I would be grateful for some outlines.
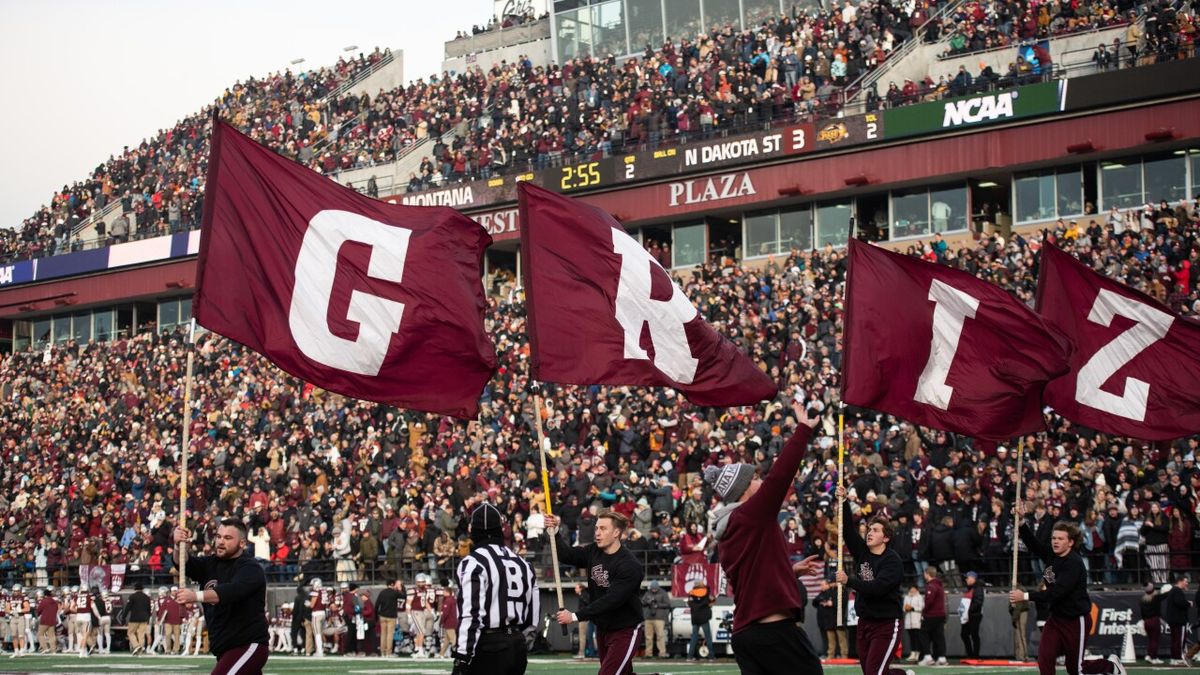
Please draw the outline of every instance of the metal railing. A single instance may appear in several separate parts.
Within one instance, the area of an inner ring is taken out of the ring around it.
[[[331,92],[318,102],[323,105],[330,100],[336,99],[344,93],[365,80],[395,60],[395,56],[389,49],[384,52],[380,60],[370,66],[353,77],[343,82]]]
[[[269,584],[293,586],[301,579],[321,578],[329,582],[382,583],[391,578],[399,578],[410,584],[415,582],[416,574],[429,574],[435,581],[451,576],[460,558],[456,555],[443,559],[427,554],[407,558],[383,553],[372,561],[357,558],[262,560]],[[1200,565],[1191,551],[1168,554],[1166,567],[1153,567],[1141,552],[1130,552],[1123,556],[1081,551],[1089,572],[1091,590],[1131,590],[1152,582],[1157,585],[1173,582],[1176,574],[1199,575]],[[947,561],[940,563],[912,559],[905,561],[904,584],[923,586],[922,573],[926,567],[938,567],[948,591],[964,588],[964,574],[976,571],[982,584],[992,588],[1006,588],[1011,585],[1011,552],[1002,555],[980,556],[972,560]],[[29,587],[66,586],[80,583],[78,564],[40,568],[24,563],[0,568],[0,583],[7,587],[19,583]],[[643,565],[646,580],[670,584],[674,566],[680,559],[678,550],[673,548],[648,550],[626,546]],[[173,583],[176,577],[172,567],[154,569],[144,564],[129,564],[123,581],[126,588],[140,582],[147,587]],[[1018,584],[1033,587],[1040,582],[1042,565],[1022,550],[1018,564]],[[524,553],[541,578],[552,579],[552,566],[549,548]],[[586,571],[565,566],[560,569],[565,583],[586,582]],[[1187,565],[1171,565],[1174,556],[1185,556],[1191,562]],[[826,560],[825,577],[832,578],[835,561]]]
[[[979,50],[940,54],[935,57],[940,61],[946,61],[960,58],[977,56],[1010,50],[1021,47],[1033,45],[1043,40],[1051,41],[1062,38],[1079,37],[1120,28],[1125,28],[1129,27],[1129,21],[1121,21],[1103,26],[1090,26],[1085,29],[1051,35],[1045,38],[1021,39],[1002,45]],[[950,34],[947,39],[954,35]]]
[[[392,189],[394,195],[403,192],[407,187],[407,180],[401,175],[406,171],[412,172],[413,167],[406,161],[418,150],[423,151],[434,144],[435,138],[431,136],[427,137],[403,147],[394,159],[352,168],[332,174],[333,179],[365,195],[370,178],[363,179],[342,181],[341,176],[352,171],[358,171],[376,166],[385,166],[390,165],[390,170],[381,175],[375,174],[377,189],[381,191]],[[442,134],[440,138],[441,142],[448,146],[452,143],[456,135],[456,131],[452,129]],[[444,180],[443,185],[449,182]]]
[[[121,207],[121,203],[120,199],[114,199],[98,211],[93,213],[74,228],[71,234],[72,237],[77,237],[82,232],[100,221],[104,221],[113,211]]]
[[[845,88],[846,95],[843,101],[843,106],[847,107],[854,103],[861,93],[884,77],[893,66],[899,63],[916,49],[924,43],[929,27],[959,8],[967,0],[951,0],[937,11],[913,33],[912,37],[888,55],[884,62],[864,73]]]

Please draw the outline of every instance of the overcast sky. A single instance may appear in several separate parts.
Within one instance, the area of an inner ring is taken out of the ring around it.
[[[493,10],[494,0],[442,0],[438,2],[359,0],[348,2],[221,0],[188,4],[171,0],[42,0],[0,0],[0,227],[14,227],[48,201],[53,191],[88,176],[89,171],[125,146],[135,144],[211,102],[227,86],[250,76],[262,76],[289,66],[290,60],[305,58],[300,69],[334,64],[345,46],[356,45],[365,53],[377,46],[403,50],[406,81],[439,72],[446,40],[475,23],[486,23]]]

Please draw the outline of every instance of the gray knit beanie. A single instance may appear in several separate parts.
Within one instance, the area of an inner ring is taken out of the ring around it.
[[[733,463],[723,467],[713,466],[706,467],[704,471],[704,479],[721,497],[724,502],[728,503],[737,502],[746,491],[754,477],[755,471],[753,466],[743,463]]]

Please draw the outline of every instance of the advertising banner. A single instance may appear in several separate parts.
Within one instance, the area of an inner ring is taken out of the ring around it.
[[[1067,80],[1047,82],[890,109],[883,114],[888,139],[973,127],[1058,112],[1065,110]]]
[[[35,279],[36,271],[36,266],[34,261],[20,261],[12,264],[0,266],[0,287],[31,282]]]
[[[106,589],[112,593],[118,592],[122,589],[127,568],[126,564],[115,564],[111,565],[80,565],[80,585],[88,588],[95,587]]]
[[[697,581],[703,581],[713,596],[717,597],[724,595],[732,598],[733,592],[719,564],[713,563],[676,563],[673,568],[671,592],[672,596],[681,598],[689,595],[695,586]]]

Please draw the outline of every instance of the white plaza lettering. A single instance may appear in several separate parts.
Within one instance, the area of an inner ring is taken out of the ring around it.
[[[1119,315],[1137,322],[1096,352],[1079,371],[1076,382],[1076,401],[1089,407],[1140,422],[1145,420],[1150,384],[1132,377],[1126,379],[1123,395],[1117,395],[1101,390],[1101,386],[1121,368],[1154,343],[1165,337],[1174,320],[1173,316],[1151,306],[1105,289],[1100,291],[1089,313],[1088,320],[1108,328],[1115,316]]]
[[[966,318],[974,318],[980,301],[961,290],[935,279],[932,284],[927,298],[935,303],[932,326],[932,334],[930,355],[918,382],[914,399],[919,402],[929,404],[943,410],[948,409],[953,390],[946,382],[950,368],[957,351]]]
[[[399,283],[402,277],[411,231],[407,229],[388,225],[354,213],[336,210],[324,210],[313,217],[305,234],[295,268],[295,282],[289,314],[289,326],[298,347],[310,359],[329,367],[362,375],[377,376],[386,356],[392,336],[399,328],[404,309],[403,303],[356,290],[351,293],[346,319],[359,323],[359,333],[354,341],[335,336],[329,329],[327,315],[333,289],[339,251],[345,242],[357,242],[372,246],[367,273],[372,278]]]
[[[672,283],[672,294],[669,301],[652,300],[651,265],[666,273],[641,245],[626,233],[614,228],[612,232],[614,251],[621,256],[621,267],[615,306],[615,315],[624,330],[624,357],[631,359],[649,359],[649,355],[640,345],[642,326],[648,323],[655,354],[653,361],[655,367],[673,380],[682,384],[693,383],[699,360],[693,358],[685,330],[685,324],[695,318],[698,312],[676,284]]]
[[[721,200],[757,194],[748,173],[728,174],[720,176],[674,183],[669,186],[669,206],[678,206],[681,202],[688,205],[698,203]]]

